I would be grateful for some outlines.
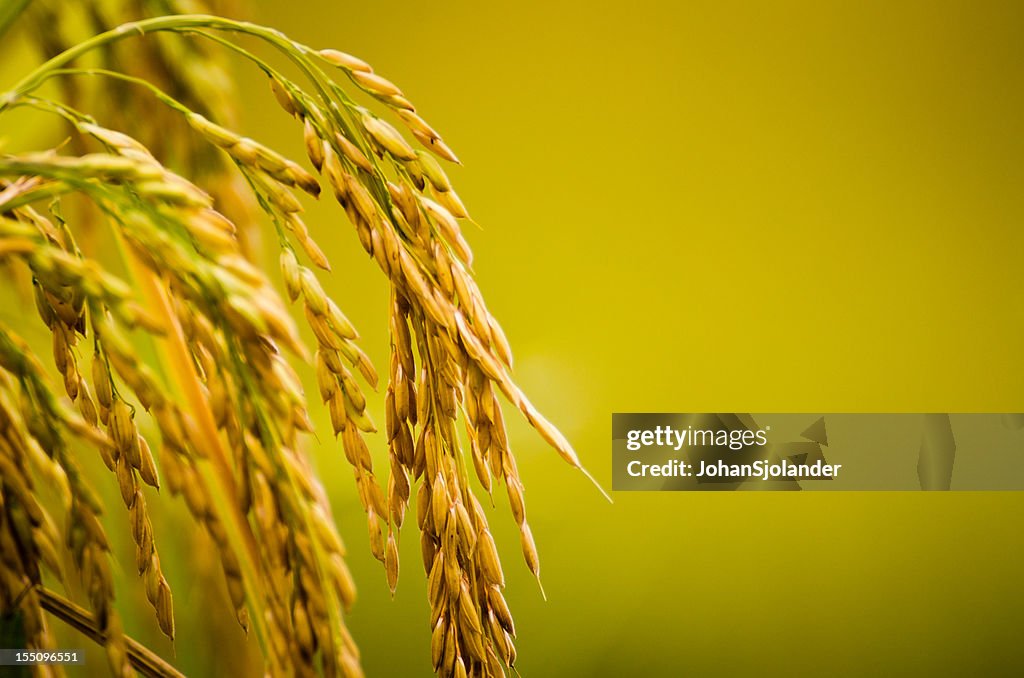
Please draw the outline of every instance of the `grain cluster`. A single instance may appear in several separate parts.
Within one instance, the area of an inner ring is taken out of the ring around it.
[[[515,625],[504,595],[504,570],[479,495],[504,485],[528,569],[539,579],[539,558],[525,510],[523,487],[505,428],[503,398],[573,467],[584,470],[567,440],[542,416],[513,381],[510,345],[472,277],[472,253],[462,230],[470,217],[441,164],[459,159],[398,88],[360,59],[334,49],[311,49],[270,29],[201,14],[149,19],[109,31],[58,53],[1,99],[0,112],[21,106],[60,115],[75,133],[73,147],[0,157],[0,261],[30,277],[38,316],[51,335],[53,367],[62,385],[54,389],[41,357],[0,323],[0,544],[0,604],[22,611],[33,647],[53,646],[42,608],[40,565],[63,577],[57,553],[66,548],[89,594],[89,602],[115,673],[126,676],[139,663],[129,651],[115,607],[109,543],[100,522],[101,503],[81,480],[72,445],[88,445],[115,478],[137,553],[134,564],[162,633],[174,638],[174,605],[148,509],[146,486],[182,497],[192,517],[215,544],[237,623],[257,631],[270,675],[362,675],[358,650],[343,621],[356,593],[326,494],[307,455],[312,428],[308,399],[293,364],[308,360],[365,512],[371,552],[381,563],[392,594],[398,585],[401,530],[413,500],[430,605],[430,655],[434,670],[442,676],[503,676],[516,664]],[[74,67],[80,55],[158,31],[184,35],[243,56],[265,73],[273,97],[300,128],[310,170],[217,119],[217,106],[200,107],[146,79],[112,70]],[[132,87],[170,116],[175,135],[205,144],[244,185],[245,204],[262,212],[278,246],[284,296],[252,261],[253,226],[227,217],[222,200],[162,162],[150,144],[66,104],[37,94],[43,82],[89,75]],[[339,203],[365,252],[376,262],[389,286],[390,345],[383,430],[387,461],[377,469],[366,437],[376,431],[363,389],[378,387],[378,373],[358,344],[359,333],[320,281],[331,265],[303,216],[303,202],[324,190]],[[76,225],[58,207],[71,194],[88,200],[96,227],[106,229],[122,253],[126,271],[112,273],[76,241]],[[68,526],[63,539],[32,488],[39,476],[50,478],[63,494]],[[301,84],[235,40],[241,33],[286,56],[301,77]],[[295,305],[316,345],[305,346],[287,299]]]

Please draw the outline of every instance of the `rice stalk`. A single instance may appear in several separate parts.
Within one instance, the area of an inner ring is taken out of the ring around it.
[[[0,98],[0,112],[22,106],[61,116],[75,133],[75,152],[48,151],[0,157],[0,175],[9,182],[0,194],[0,257],[33,279],[38,315],[51,333],[53,362],[67,400],[57,397],[29,347],[0,326],[0,377],[12,403],[28,400],[33,408],[10,410],[6,418],[27,423],[3,467],[3,508],[11,507],[8,533],[29,557],[9,564],[0,600],[13,602],[19,583],[39,587],[38,566],[56,546],[32,500],[31,474],[17,450],[38,448],[36,471],[65,478],[76,568],[89,584],[90,602],[115,673],[131,671],[114,604],[105,537],[97,519],[101,506],[80,482],[64,441],[69,435],[88,441],[116,479],[136,547],[136,566],[161,631],[174,638],[173,597],[162,569],[142,485],[178,494],[218,549],[229,597],[242,628],[254,627],[272,675],[361,675],[358,650],[342,619],[356,595],[325,493],[303,450],[312,426],[293,361],[313,361],[318,391],[351,469],[367,520],[370,551],[384,566],[386,584],[394,594],[400,577],[399,540],[413,492],[431,613],[431,661],[439,676],[502,676],[516,665],[515,626],[504,595],[505,579],[498,551],[468,469],[488,494],[504,482],[527,568],[540,581],[539,556],[525,512],[523,488],[506,432],[499,392],[567,463],[587,474],[567,440],[529,401],[511,377],[512,349],[472,277],[472,252],[461,228],[470,215],[439,162],[459,159],[396,86],[358,58],[333,49],[315,50],[266,27],[205,15],[178,15],[142,20],[101,33],[55,55]],[[216,111],[172,95],[150,79],[111,68],[77,68],[74,60],[88,52],[154,33],[169,33],[237,54],[264,71],[274,100],[297,122],[312,171],[217,120]],[[175,129],[233,166],[276,237],[286,297],[300,306],[316,346],[308,351],[284,299],[249,258],[243,229],[218,209],[220,200],[165,164],[148,144],[65,103],[35,93],[48,80],[74,81],[86,75],[133,88],[166,110]],[[386,491],[381,486],[365,436],[377,432],[362,388],[377,388],[378,374],[357,343],[359,333],[313,272],[331,266],[303,219],[301,194],[318,199],[323,182],[345,212],[360,244],[389,281],[391,351],[383,422],[388,451]],[[88,200],[95,220],[120,250],[131,280],[117,278],[79,247],[59,205],[70,194]],[[301,85],[234,39],[241,33],[284,55],[300,76]],[[26,595],[21,602],[38,647],[52,641],[42,620],[39,595]],[[416,149],[398,128],[350,96],[335,75],[388,111],[424,149]],[[137,360],[140,340],[156,347],[162,361],[154,367]],[[159,433],[159,445],[140,434],[137,417],[149,417]],[[91,339],[91,365],[85,370],[78,346]],[[468,450],[457,429],[461,418]]]

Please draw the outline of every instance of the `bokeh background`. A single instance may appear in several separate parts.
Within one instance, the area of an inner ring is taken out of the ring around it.
[[[520,385],[575,444],[585,465],[610,488],[611,412],[1024,411],[1024,275],[1019,264],[1024,250],[1024,5],[1014,2],[627,2],[417,3],[253,0],[242,14],[313,45],[336,47],[363,57],[400,86],[465,162],[451,174],[481,230],[468,230],[481,288],[512,342]],[[619,493],[611,506],[519,420],[508,417],[541,558],[546,602],[522,561],[512,520],[501,496],[490,519],[505,562],[523,676],[1020,675],[1024,670],[1023,494],[1017,493]],[[394,601],[367,547],[364,520],[341,449],[326,434],[314,452],[349,550],[361,597],[349,620],[369,676],[430,676],[428,609],[414,526],[406,525],[401,582]],[[236,675],[247,646],[219,592],[219,574],[201,548],[157,525],[164,560],[172,560],[180,636],[174,647],[159,638],[144,604],[127,626],[195,675]],[[362,343],[377,365],[387,365],[387,286],[336,207],[310,207],[312,230],[335,266],[329,289],[362,332]],[[300,130],[273,104],[263,76],[236,64],[245,131],[300,157]],[[34,57],[15,44],[0,79],[9,83]],[[47,131],[0,128],[0,137],[45,138]],[[217,634],[187,622],[224,617]],[[319,429],[330,430],[325,411],[314,407]],[[384,460],[384,440],[372,438],[373,454]],[[185,515],[170,509],[167,526]]]

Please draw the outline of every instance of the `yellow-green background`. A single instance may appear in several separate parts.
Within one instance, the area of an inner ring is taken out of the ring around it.
[[[575,444],[584,463],[609,487],[612,411],[1018,411],[1024,409],[1022,258],[1024,254],[1024,6],[1014,2],[538,2],[534,3],[259,1],[246,13],[312,45],[337,47],[363,57],[399,85],[460,155],[466,166],[451,173],[482,231],[468,228],[482,290],[515,347],[520,385]],[[503,497],[490,517],[505,561],[523,676],[998,675],[1024,671],[1023,495],[1016,493],[622,493],[611,506],[516,419],[511,427],[549,600],[543,601],[523,562]],[[403,571],[397,598],[391,601],[381,568],[368,553],[363,519],[343,457],[333,442],[317,453],[361,592],[349,621],[370,676],[429,676],[428,611],[414,525],[403,531]],[[386,366],[386,287],[338,209],[315,208],[313,231],[336,265],[331,291],[359,328],[375,364]],[[239,69],[246,131],[298,156],[299,131],[273,103],[262,76]],[[239,634],[229,614],[190,592],[187,570],[174,578],[179,614],[222,615],[226,639]],[[199,673],[218,650],[185,625],[176,646],[182,664]],[[154,638],[151,619],[132,620],[137,634]],[[383,462],[383,440],[370,443]]]

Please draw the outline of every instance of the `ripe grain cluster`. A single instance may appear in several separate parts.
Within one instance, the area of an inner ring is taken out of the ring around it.
[[[295,361],[312,361],[319,393],[359,491],[373,556],[381,561],[392,593],[398,584],[400,531],[413,501],[429,595],[432,666],[442,676],[504,676],[516,661],[514,622],[504,595],[505,579],[497,547],[469,474],[488,495],[504,484],[527,566],[539,579],[539,558],[526,515],[522,484],[505,428],[502,397],[573,467],[584,470],[569,443],[534,407],[513,380],[510,345],[472,277],[472,253],[461,228],[470,217],[441,164],[459,159],[396,85],[354,56],[332,49],[315,50],[264,27],[202,14],[148,19],[116,28],[59,52],[0,99],[0,113],[20,106],[61,116],[75,133],[68,147],[0,157],[0,261],[31,279],[37,314],[51,335],[53,366],[62,383],[55,388],[43,359],[9,327],[0,326],[0,604],[21,612],[32,647],[55,645],[44,609],[66,620],[75,617],[43,584],[41,569],[63,578],[62,550],[85,585],[95,636],[104,643],[114,674],[170,672],[124,635],[116,607],[109,542],[99,519],[104,507],[81,477],[76,449],[91,448],[116,480],[136,551],[135,567],[162,633],[174,638],[174,604],[142,487],[162,488],[181,498],[216,548],[237,623],[255,629],[272,675],[362,675],[358,650],[343,621],[356,593],[325,491],[305,453],[312,427]],[[272,95],[301,131],[310,169],[217,120],[217,109],[165,91],[158,81],[114,70],[76,67],[81,55],[153,33],[170,33],[240,55],[265,73]],[[303,217],[302,193],[316,199],[327,189],[389,285],[390,359],[385,387],[386,469],[376,468],[365,436],[376,431],[363,389],[378,387],[378,373],[358,344],[358,332],[320,282],[330,263]],[[98,120],[70,103],[41,96],[39,87],[53,78],[66,83],[86,75],[129,88],[158,107],[173,133],[218,154],[240,184],[217,175],[209,192],[163,163],[150,144]],[[253,224],[229,220],[221,206],[229,194],[263,213],[279,252],[284,297],[252,260]],[[80,232],[59,206],[71,194],[87,200],[97,227],[107,230],[121,254],[125,271],[114,273],[76,240]],[[60,490],[67,519],[64,534],[35,496],[40,477]],[[249,48],[254,41],[285,56],[298,76],[295,80]],[[316,343],[312,351],[304,345],[286,299],[297,305]]]

